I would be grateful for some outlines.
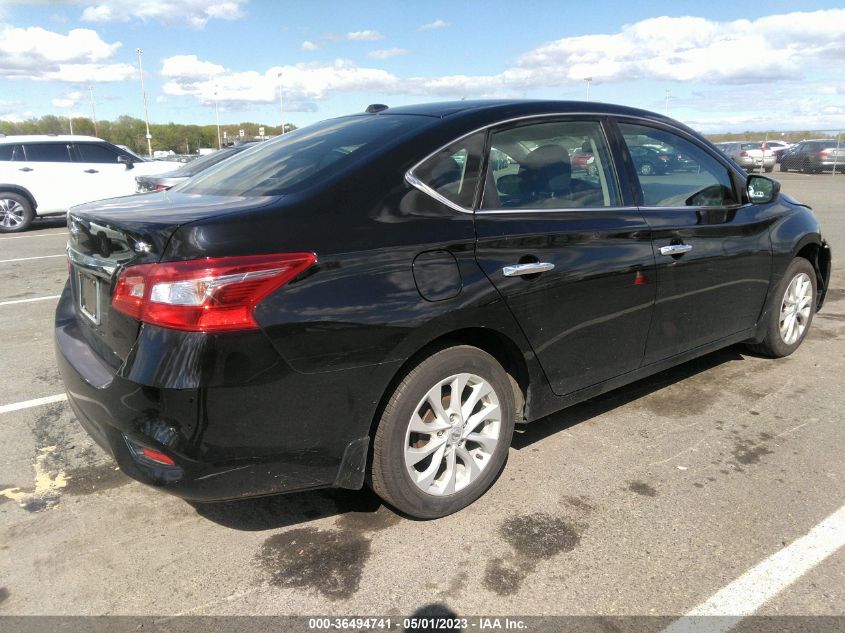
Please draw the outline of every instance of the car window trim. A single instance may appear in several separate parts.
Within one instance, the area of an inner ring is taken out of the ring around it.
[[[579,111],[575,112],[562,112],[531,114],[492,122],[475,128],[469,132],[462,134],[443,144],[420,160],[405,172],[405,181],[409,184],[446,205],[456,211],[467,214],[472,214],[485,211],[476,208],[480,201],[481,196],[477,196],[472,208],[466,208],[448,200],[429,187],[413,174],[415,170],[429,159],[450,146],[474,134],[487,131],[494,127],[498,127],[512,123],[534,119],[540,119],[560,117],[598,117],[604,120],[612,118],[615,114],[604,111],[590,112]],[[633,206],[624,206],[625,209],[636,208]],[[598,207],[598,209],[610,209],[610,207]],[[651,121],[650,119],[642,118],[643,121]],[[486,168],[486,162],[481,166]],[[608,147],[612,154],[612,148]],[[486,161],[486,155],[482,159]]]

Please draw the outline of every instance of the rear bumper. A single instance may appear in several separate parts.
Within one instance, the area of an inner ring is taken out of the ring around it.
[[[369,422],[364,407],[357,411],[338,402],[348,402],[349,392],[368,378],[361,372],[301,375],[284,365],[263,381],[235,385],[178,389],[146,384],[120,377],[121,371],[106,363],[88,343],[84,332],[74,313],[70,293],[66,287],[57,309],[55,333],[56,356],[71,407],[82,426],[100,446],[109,452],[128,476],[183,498],[199,501],[225,500],[326,487],[360,488],[363,483],[368,444]],[[176,463],[170,466],[137,459],[138,446],[162,452]],[[340,391],[341,399],[334,397],[332,391]],[[219,359],[207,358],[203,361],[212,363]]]

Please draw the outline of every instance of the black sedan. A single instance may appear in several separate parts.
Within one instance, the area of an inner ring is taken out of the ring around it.
[[[81,423],[130,476],[197,502],[327,487],[360,488],[366,481],[383,499],[408,515],[433,519],[464,508],[490,488],[504,465],[515,426],[736,342],[769,357],[784,357],[799,348],[826,293],[832,263],[812,210],[780,192],[778,182],[747,173],[693,131],[664,116],[619,106],[568,102],[467,101],[383,109],[325,121],[265,143],[168,191],[74,207],[69,215],[71,275],[57,308],[55,334],[58,361],[72,407]],[[642,178],[631,148],[645,144],[671,147],[699,165],[698,170]],[[589,144],[596,169],[573,173],[568,148]]]
[[[237,145],[223,148],[210,154],[197,158],[172,171],[161,174],[140,176],[136,176],[136,193],[143,193],[166,190],[227,159],[258,143],[256,142],[248,142]]]
[[[845,169],[845,142],[841,143],[835,139],[824,139],[822,140],[808,140],[802,141],[788,149],[782,154],[780,162],[780,171],[798,170],[804,173],[818,173],[826,171],[834,171],[842,174]]]

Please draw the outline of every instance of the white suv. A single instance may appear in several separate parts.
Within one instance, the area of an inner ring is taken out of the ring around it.
[[[144,160],[110,143],[94,137],[82,136],[34,135],[30,136],[0,136],[0,233],[24,231],[36,216],[63,214],[74,205],[101,199],[133,194],[135,190],[135,176],[160,173],[172,169],[172,164]]]

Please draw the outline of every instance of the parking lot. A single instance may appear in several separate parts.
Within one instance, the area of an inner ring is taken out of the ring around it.
[[[427,605],[443,604],[457,614],[682,615],[810,531],[845,504],[845,273],[839,262],[845,250],[845,176],[774,173],[786,193],[813,206],[833,251],[834,269],[825,309],[816,316],[808,339],[795,355],[776,361],[754,357],[740,347],[729,348],[577,406],[530,425],[516,435],[506,469],[492,490],[467,510],[434,522],[411,521],[394,514],[367,491],[323,491],[227,503],[194,505],[146,487],[123,476],[77,424],[64,400],[51,346],[53,310],[66,278],[64,219],[39,220],[29,233],[0,237],[0,448],[0,614],[357,614],[408,615]],[[781,591],[768,592],[758,613],[772,615],[832,615],[845,613],[845,548],[814,565],[797,559],[796,581]]]

